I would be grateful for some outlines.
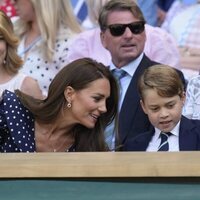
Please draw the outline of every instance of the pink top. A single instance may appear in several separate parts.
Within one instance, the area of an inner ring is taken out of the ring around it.
[[[150,59],[160,63],[169,65],[173,67],[180,68],[180,57],[178,48],[175,40],[169,33],[162,29],[158,27],[154,27],[147,24],[146,23],[145,27],[147,38],[144,51],[145,53]],[[111,56],[109,52],[104,48],[101,42],[100,35],[100,28],[93,28],[95,29],[88,30],[83,32],[78,35],[70,47],[69,46],[68,58],[70,62],[79,58],[88,57],[92,58],[108,66],[111,62]]]

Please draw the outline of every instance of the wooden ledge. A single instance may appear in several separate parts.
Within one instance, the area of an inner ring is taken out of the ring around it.
[[[91,178],[98,177],[96,178],[123,177],[200,177],[200,152],[158,152],[154,153],[140,152],[103,152],[101,153],[4,153],[0,154],[0,178]]]

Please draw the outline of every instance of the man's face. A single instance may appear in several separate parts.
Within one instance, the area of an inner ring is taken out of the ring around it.
[[[138,34],[136,34],[132,33],[130,29],[127,26],[123,34],[119,36],[113,36],[108,28],[103,32],[101,34],[101,38],[103,46],[111,53],[113,63],[119,68],[127,64],[138,57],[142,52],[143,52],[146,39],[146,37],[145,30]],[[131,12],[127,10],[122,10],[124,11],[114,11],[109,13],[107,20],[107,26],[115,24],[128,24],[133,23],[141,21],[140,20],[134,17]]]

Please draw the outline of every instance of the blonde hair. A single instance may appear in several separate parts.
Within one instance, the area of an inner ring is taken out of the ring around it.
[[[100,12],[103,6],[109,1],[111,0],[86,0],[86,1],[88,12],[89,17],[91,21],[94,25],[98,25],[98,20]],[[133,0],[133,1],[137,3],[137,0]]]
[[[62,24],[72,32],[77,33],[81,32],[81,28],[76,17],[73,12],[73,10],[71,4],[69,0],[30,0],[32,3],[35,13],[43,41],[42,48],[45,56],[46,56],[48,60],[52,60],[56,39],[57,32],[59,29]],[[15,30],[16,32],[20,38],[28,31],[30,27],[29,23],[20,19],[16,21]],[[66,37],[67,39],[67,34]]]
[[[98,19],[101,8],[105,5],[104,4],[108,2],[110,0],[86,0],[86,1],[88,12],[89,17],[91,21],[94,25],[98,25]]]
[[[179,73],[176,69],[166,65],[160,65],[155,65],[150,67],[146,69],[139,79],[138,82],[138,90],[141,98],[144,102],[145,95],[145,91],[149,89],[153,89],[157,91],[158,95],[162,97],[172,97],[176,95],[180,96],[181,98],[184,93],[184,85]]]
[[[7,50],[5,61],[4,65],[3,65],[6,72],[11,75],[19,73],[18,72],[20,67],[22,66],[23,62],[19,56],[18,57],[17,51],[18,43],[19,41],[16,35],[14,34],[13,25],[9,17],[1,10],[0,11],[0,34],[2,39],[6,42]]]

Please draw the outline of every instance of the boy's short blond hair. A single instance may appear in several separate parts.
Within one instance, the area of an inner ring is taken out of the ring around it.
[[[182,97],[184,93],[184,85],[176,69],[166,65],[155,65],[146,69],[139,79],[138,84],[138,88],[141,99],[144,100],[145,96],[145,91],[149,89],[155,89],[160,97],[172,97],[176,95]]]

